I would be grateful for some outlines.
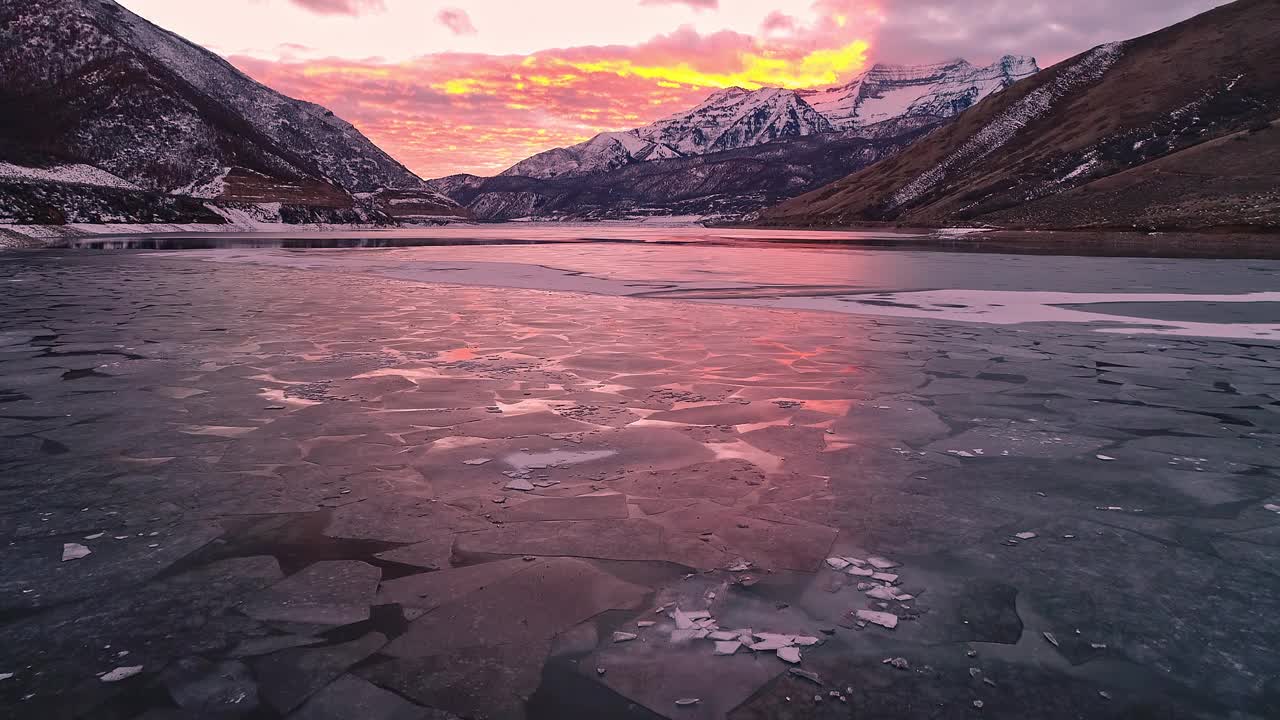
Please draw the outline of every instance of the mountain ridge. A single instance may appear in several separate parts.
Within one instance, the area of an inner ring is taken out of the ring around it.
[[[884,122],[912,117],[951,118],[977,101],[1039,71],[1033,57],[1008,55],[981,69],[961,59],[923,65],[899,65],[877,64],[844,85],[822,90],[792,90],[769,87],[753,90],[735,87],[718,90],[694,108],[677,113],[640,128],[600,134],[579,145],[549,150],[518,162],[499,175],[547,179],[567,175],[609,171],[632,163],[693,156],[760,145],[787,139],[834,132],[856,132]]]

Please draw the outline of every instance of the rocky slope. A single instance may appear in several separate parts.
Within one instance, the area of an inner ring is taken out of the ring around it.
[[[764,222],[777,225],[840,226],[869,221],[889,221],[910,225],[977,224],[1040,228],[1091,227],[1162,229],[1258,228],[1280,230],[1280,135],[1272,122],[1280,115],[1280,25],[1279,0],[1238,0],[1166,29],[1134,40],[1101,46],[1044,71],[984,101],[904,154],[893,157],[819,190],[784,203],[764,214]]]
[[[877,65],[844,86],[818,91],[767,88],[751,91],[736,87],[716,92],[699,106],[639,129],[601,134],[580,145],[546,151],[516,164],[501,174],[545,179],[614,170],[630,164],[706,154],[761,145],[777,141],[840,131],[884,137],[954,116],[980,100],[1038,71],[1034,58],[1009,56],[980,69],[963,60],[922,66]]]
[[[423,181],[383,152],[349,124],[322,107],[286,97],[250,79],[221,58],[138,17],[111,0],[0,0],[0,161],[6,161],[12,172],[0,174],[9,203],[0,207],[0,221],[21,222],[91,217],[100,222],[135,221],[128,203],[119,201],[133,190],[140,206],[153,207],[152,195],[189,197],[233,205],[277,204],[336,222],[351,221],[389,222],[382,194],[413,195],[419,213],[457,213],[455,203],[431,191]],[[89,189],[65,169],[84,166],[125,183],[112,195]],[[92,195],[100,201],[79,205],[62,204],[55,198]],[[191,203],[159,202],[161,206],[186,207]],[[68,182],[76,188],[52,188]]]

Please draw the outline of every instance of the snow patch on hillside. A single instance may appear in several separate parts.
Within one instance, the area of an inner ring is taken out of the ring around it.
[[[42,182],[65,183],[97,186],[129,190],[141,190],[138,186],[110,173],[90,165],[80,164],[61,165],[42,168],[22,166],[0,161],[0,180],[6,180],[22,182]]]
[[[184,195],[204,199],[215,199],[221,197],[226,191],[226,179],[233,168],[224,167],[218,174],[208,181],[202,182],[197,181],[185,187],[174,190],[169,194],[176,195]]]

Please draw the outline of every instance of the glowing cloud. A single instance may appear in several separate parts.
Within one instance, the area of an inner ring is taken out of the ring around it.
[[[699,10],[712,9],[717,9],[719,6],[719,0],[641,0],[641,5],[685,5]]]
[[[701,103],[712,91],[728,87],[815,87],[846,83],[864,68],[879,26],[876,21],[855,21],[840,29],[832,18],[837,11],[855,18],[879,0],[808,0],[788,5],[787,32],[765,31],[765,19],[777,14],[778,0],[545,0],[537,4],[490,0],[221,0],[217,3],[172,4],[171,0],[121,0],[128,8],[220,52],[249,75],[284,93],[329,107],[417,173],[429,178],[457,172],[494,174],[536,152],[581,142],[600,132],[638,127]],[[528,42],[554,36],[550,48],[528,47]]]
[[[310,11],[321,14],[342,15],[358,15],[365,11],[386,11],[384,0],[291,0],[292,3]]]

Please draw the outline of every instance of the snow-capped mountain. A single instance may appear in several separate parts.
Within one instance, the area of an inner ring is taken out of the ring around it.
[[[640,137],[668,148],[680,156],[695,155],[761,144],[783,138],[805,136],[833,130],[830,122],[801,99],[796,92],[774,88],[767,88],[752,92],[736,87],[714,93],[705,102],[688,112],[675,115],[634,132]]]
[[[218,56],[152,24],[110,0],[2,0],[0,12],[0,116],[0,159],[31,168],[80,164],[99,169],[144,192],[224,201],[279,202],[312,208],[373,208],[355,197],[388,191],[417,194],[417,198],[446,212],[456,204],[430,190],[423,181],[326,108],[286,97],[255,81]]]
[[[699,155],[759,145],[779,140],[839,131],[856,132],[889,121],[916,118],[939,120],[952,117],[987,96],[1039,71],[1034,58],[1008,55],[990,66],[976,67],[961,59],[927,66],[877,65],[844,86],[818,91],[768,88],[752,91],[736,87],[718,91],[697,107],[641,128],[601,134],[580,145],[554,149],[528,158],[501,174],[544,179],[613,170],[633,163]]]
[[[962,112],[990,94],[1001,91],[1014,83],[1039,71],[1035,58],[1009,55],[988,66],[976,67],[962,59],[927,65],[896,65],[878,64],[848,84],[841,87],[818,91],[799,91],[800,96],[839,130],[857,129],[900,118],[922,116],[946,118]]]

